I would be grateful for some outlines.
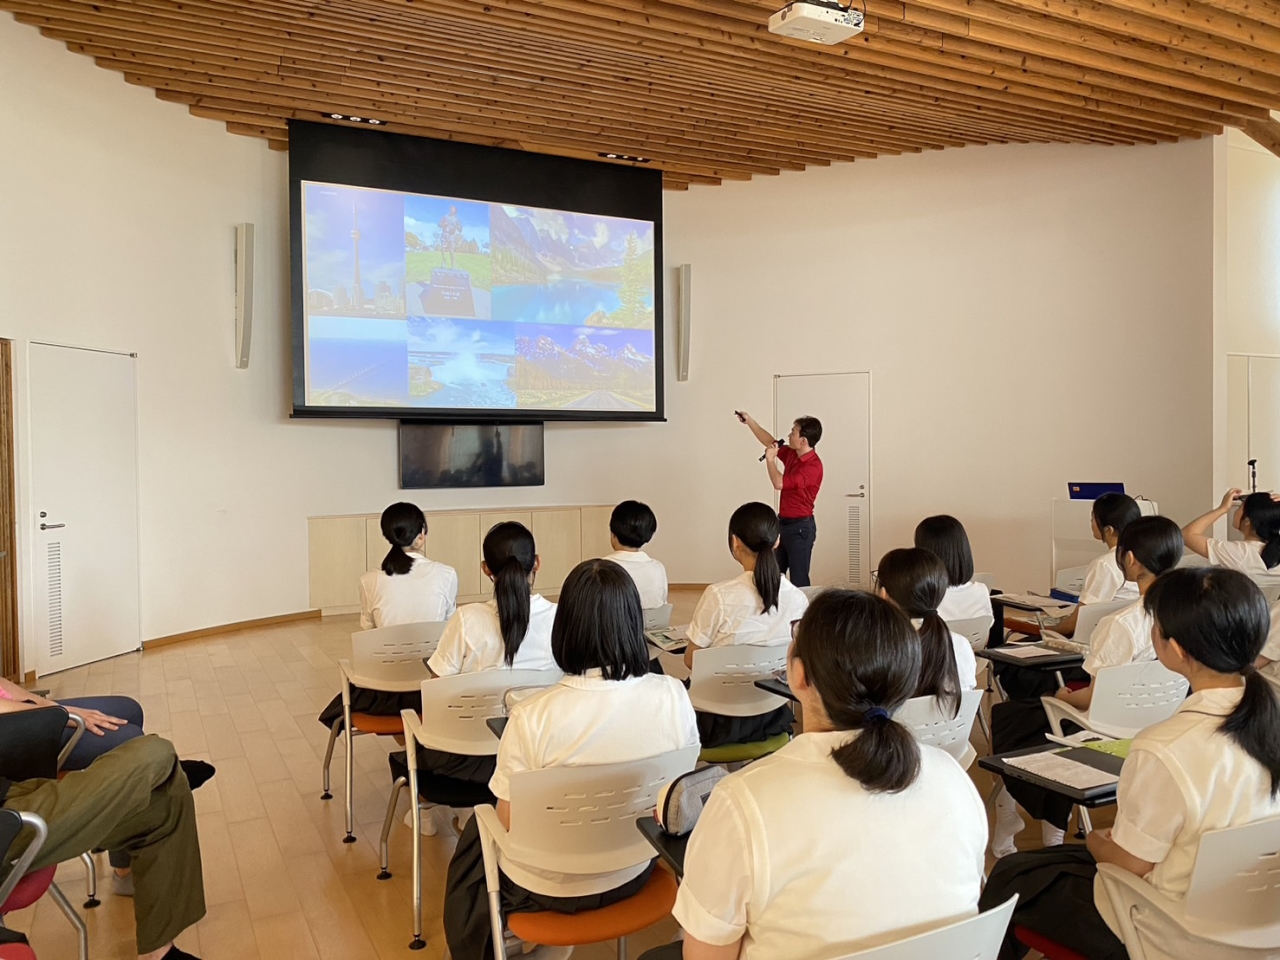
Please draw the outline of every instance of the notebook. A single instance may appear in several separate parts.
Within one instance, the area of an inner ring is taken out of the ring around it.
[[[646,638],[656,646],[666,652],[676,652],[681,651],[688,645],[688,625],[681,625],[646,631]]]
[[[1118,782],[1123,758],[1088,747],[1078,747],[1060,751],[1045,751],[1019,756],[1003,758],[1005,764],[1029,775],[1026,779],[1046,781],[1050,784],[1059,784],[1078,791],[1087,799],[1110,792]]]

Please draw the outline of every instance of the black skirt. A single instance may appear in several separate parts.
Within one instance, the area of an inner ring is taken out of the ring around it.
[[[378,716],[399,716],[402,709],[409,709],[421,714],[421,691],[397,693],[365,689],[354,685],[351,689],[351,709],[353,713],[362,713]],[[334,722],[340,720],[343,715],[342,697],[339,693],[324,709],[317,719],[327,729],[331,729]]]
[[[1014,935],[1014,926],[1025,927],[1092,960],[1127,960],[1127,951],[1099,914],[1093,896],[1096,861],[1083,845],[1073,844],[1009,855],[996,864],[981,895],[979,908],[984,911],[1002,904],[1016,893],[1019,899],[999,955],[1000,960],[1018,960],[1026,955],[1028,948],[1018,943]]]
[[[789,704],[768,713],[749,717],[735,717],[697,711],[696,717],[702,749],[729,744],[750,743],[767,740],[789,731],[794,723],[794,714]]]
[[[1046,736],[1051,730],[1043,705],[1037,700],[1013,700],[995,703],[991,710],[992,752],[996,755],[1049,743]],[[1004,784],[1012,798],[1035,819],[1044,820],[1061,829],[1066,830],[1074,804],[1068,799],[1035,784],[1006,775]]]
[[[477,822],[473,817],[463,830],[448,868],[445,891],[443,924],[447,943],[453,960],[488,960],[493,956],[490,910],[483,859]],[[504,874],[500,874],[500,901],[504,913],[553,911],[568,914],[601,908],[633,896],[645,886],[654,868],[651,861],[639,876],[614,890],[583,897],[555,897],[533,893],[518,885]]]

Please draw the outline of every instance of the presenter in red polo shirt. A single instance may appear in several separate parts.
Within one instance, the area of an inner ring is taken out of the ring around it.
[[[814,448],[821,438],[822,426],[817,418],[805,416],[796,420],[786,441],[777,441],[746,413],[738,412],[737,416],[766,448],[765,462],[773,487],[780,492],[779,514],[781,522],[781,537],[776,551],[780,567],[795,586],[810,586],[810,559],[816,536],[814,506],[823,478],[823,465]]]

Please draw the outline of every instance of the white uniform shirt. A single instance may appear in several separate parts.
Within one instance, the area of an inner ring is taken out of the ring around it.
[[[696,717],[685,687],[674,678],[653,673],[619,682],[603,680],[596,669],[583,676],[565,676],[555,686],[534,692],[514,706],[500,742],[495,772],[488,786],[497,798],[510,801],[510,776],[520,772],[551,767],[622,763],[658,755],[699,744]],[[506,861],[503,869],[513,881],[538,894],[566,897],[587,896],[615,889],[642,873],[648,862],[615,873],[571,877],[535,866]],[[519,810],[512,809],[513,822],[519,818]]]
[[[935,747],[921,746],[921,770],[915,782],[900,794],[870,794],[842,771],[830,756],[833,749],[855,733],[804,733],[782,749],[725,778],[716,787],[692,835],[673,916],[690,935],[711,945],[725,945],[744,937],[740,960],[825,960],[921,932],[976,913],[988,833],[986,810],[971,780],[953,759]]]
[[[618,551],[603,558],[618,563],[630,575],[637,587],[643,608],[647,610],[663,606],[668,602],[668,581],[665,567],[661,562],[650,557],[642,551]]]
[[[1280,797],[1272,797],[1270,779],[1264,767],[1219,729],[1223,718],[1238,706],[1243,687],[1205,690],[1191,694],[1171,718],[1147,728],[1134,739],[1119,779],[1117,812],[1112,836],[1117,844],[1134,856],[1157,865],[1145,879],[1166,896],[1181,901],[1187,891],[1201,836],[1206,831],[1244,824],[1280,814]],[[1095,901],[1105,919],[1111,916],[1105,893],[1095,883]]]
[[[1139,592],[1135,583],[1127,581],[1116,560],[1115,551],[1110,551],[1092,560],[1088,567],[1079,598],[1079,604],[1085,604],[1137,599]]]
[[[752,572],[745,572],[737,578],[708,586],[696,606],[688,632],[689,641],[698,647],[752,644],[771,646],[790,642],[791,621],[801,619],[809,603],[803,592],[784,577],[780,583],[778,605],[769,611],[761,612],[762,601],[755,587]]]
[[[409,572],[402,575],[387,575],[381,569],[364,573],[359,582],[361,605],[361,630],[409,623],[445,621],[454,613],[459,580],[453,567],[428,559],[414,551],[405,551],[414,562]]]
[[[1270,628],[1267,640],[1261,652],[1261,656],[1272,662],[1260,671],[1264,676],[1275,684],[1280,686],[1280,602],[1270,605]]]
[[[1261,559],[1261,552],[1265,545],[1262,541],[1248,540],[1220,540],[1209,538],[1206,543],[1209,563],[1226,567],[1246,574],[1254,578],[1280,578],[1280,566],[1268,569]]]
[[[976,581],[972,581],[966,584],[948,587],[943,600],[938,609],[939,615],[947,622],[976,619],[993,615],[990,592],[989,588],[984,584]]]
[[[967,638],[952,631],[951,636],[959,675],[960,689],[963,691],[976,689],[976,656]]]
[[[438,677],[483,671],[505,667],[505,651],[496,602],[492,600],[485,603],[468,604],[458,609],[446,626],[437,649],[428,662],[429,667]],[[522,670],[548,670],[557,668],[551,650],[550,635],[557,607],[538,594],[533,594],[530,599],[529,626],[510,667]]]
[[[1139,600],[1103,618],[1098,624],[1090,638],[1090,650],[1082,665],[1085,672],[1095,678],[1100,669],[1157,659],[1151,639],[1153,617],[1144,610],[1143,601]]]

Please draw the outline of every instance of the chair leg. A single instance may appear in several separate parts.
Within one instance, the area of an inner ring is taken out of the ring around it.
[[[489,891],[489,897],[491,924],[491,936],[493,943],[494,954],[495,960],[506,960],[505,953],[505,943],[503,933],[503,921],[501,909],[500,895],[498,891]]]
[[[96,896],[97,884],[96,862],[91,853],[87,852],[79,857],[85,865],[86,871],[86,900],[82,907],[89,909],[99,906],[101,902]]]
[[[1093,830],[1090,815],[1088,811],[1085,807],[1081,806],[1078,809],[1083,829],[1086,835]]]
[[[617,940],[617,956],[618,960],[627,960],[628,955],[627,948],[627,939],[624,935]]]
[[[425,948],[425,942],[422,937],[422,866],[421,827],[422,807],[419,796],[416,767],[410,765],[408,783],[410,794],[412,830],[413,834],[412,849],[412,872],[413,928],[414,938],[410,945],[410,950],[419,950]],[[416,749],[416,742],[409,742],[408,749]]]
[[[56,904],[76,930],[78,938],[79,952],[79,960],[88,960],[88,930],[83,920],[75,910],[56,884],[51,884],[48,891]]]
[[[322,768],[323,790],[321,800],[328,800],[332,799],[330,779],[330,766],[336,740],[339,733],[343,726],[343,722],[341,717],[332,723]]]
[[[376,877],[379,881],[389,879],[392,875],[389,871],[389,838],[398,804],[400,792],[408,781],[403,777],[398,777],[393,783],[380,839],[381,871]]]
[[[345,824],[346,834],[343,843],[355,843],[354,829],[353,780],[353,738],[348,716],[344,720],[344,728],[343,732],[346,751],[345,762]]]

